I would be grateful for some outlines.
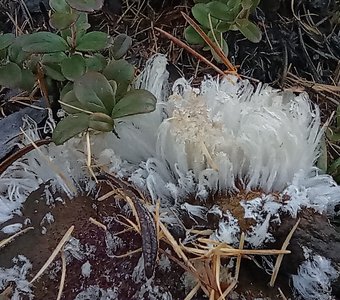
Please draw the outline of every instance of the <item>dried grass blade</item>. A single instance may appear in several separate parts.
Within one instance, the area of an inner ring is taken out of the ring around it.
[[[103,224],[95,219],[91,217],[90,216],[89,220],[91,223],[101,228],[105,231],[107,231],[107,227]]]
[[[117,194],[117,191],[115,190],[113,190],[103,195],[96,200],[100,202],[103,201],[116,194]]]
[[[215,278],[217,287],[220,294],[221,295],[222,295],[222,291],[220,283],[220,275],[221,263],[221,259],[220,255],[216,255],[215,257],[215,261],[214,265],[215,269]]]
[[[27,227],[20,231],[5,239],[1,241],[0,242],[0,249],[4,247],[11,242],[17,237],[29,231],[30,230],[34,229],[34,227]]]
[[[62,249],[61,252],[62,268],[62,272],[60,282],[57,298],[57,300],[60,300],[61,298],[64,287],[66,275],[66,259],[64,249]]]
[[[273,287],[275,283],[280,267],[284,256],[284,254],[280,254],[277,258],[273,271],[269,285],[271,286],[269,287]],[[282,246],[281,250],[286,250],[292,237],[300,222],[300,219],[298,219],[298,220],[289,233],[285,240],[285,241]]]
[[[184,300],[191,300],[193,298],[200,288],[200,283],[197,283],[195,286],[185,298]]]
[[[109,255],[115,258],[124,258],[128,256],[132,255],[136,253],[138,253],[142,251],[142,248],[137,248],[139,249],[128,251],[127,253],[120,255],[111,255],[113,254]]]
[[[95,180],[95,181],[98,185],[98,180],[93,170],[91,165],[92,161],[91,147],[90,140],[90,134],[88,130],[86,133],[86,149],[87,157],[86,164],[89,171],[91,175]]]
[[[215,290],[213,289],[210,290],[209,300],[214,300],[215,298]]]
[[[218,299],[218,300],[222,300],[225,299],[236,286],[237,282],[236,281],[232,281],[232,282],[228,287]]]
[[[237,70],[235,67],[229,60],[225,55],[221,49],[221,48],[216,45],[200,27],[197,23],[186,14],[182,11],[182,15],[185,19],[196,31],[210,47],[212,49],[213,49],[221,60],[229,70],[230,71],[236,74],[237,74]]]
[[[242,249],[244,250],[236,249],[229,249],[221,248],[223,249],[219,249],[221,257],[226,256],[248,255],[271,255],[290,254],[291,252],[292,251],[282,249],[278,250],[274,249],[275,250],[268,249],[270,250],[264,249]]]
[[[238,255],[236,263],[235,276],[235,281],[238,282],[239,275],[241,263],[242,255]],[[242,250],[244,246],[245,236],[244,232],[242,232],[240,239],[239,249]]]
[[[162,230],[165,236],[168,240],[171,245],[178,256],[183,259],[183,260],[187,266],[193,273],[197,273],[197,271],[196,269],[191,263],[174,238],[163,223],[161,222],[159,222],[160,229]]]
[[[159,28],[155,27],[155,29],[161,33],[173,42],[179,46],[187,51],[194,56],[199,60],[202,61],[213,69],[218,73],[223,76],[227,75],[225,74],[226,73],[216,66],[202,55],[180,40],[169,33]]]
[[[288,300],[286,296],[284,294],[280,288],[278,288],[278,290],[282,299],[284,300]]]
[[[47,268],[52,262],[58,254],[64,245],[70,237],[74,229],[74,226],[72,225],[65,234],[56,247],[49,258],[43,266],[38,272],[35,276],[30,282],[30,284],[34,283],[44,272]]]

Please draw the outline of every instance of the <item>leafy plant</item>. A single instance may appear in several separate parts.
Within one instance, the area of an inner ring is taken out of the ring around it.
[[[230,30],[234,31],[239,30],[249,41],[256,43],[260,41],[262,37],[262,34],[258,26],[250,21],[249,18],[250,13],[254,11],[261,0],[220,0],[216,1],[202,0],[197,0],[195,5],[192,8],[192,13],[194,17],[199,23],[201,28],[215,44],[219,46],[226,55],[228,54],[228,46],[226,41],[223,36],[224,33]],[[203,50],[210,50],[216,59],[214,52],[205,42],[192,26],[188,26],[185,30],[184,34],[187,41],[191,44],[203,46]]]
[[[130,47],[132,42],[131,38],[126,35],[122,34],[112,38],[103,32],[97,31],[86,32],[90,27],[88,20],[88,13],[100,9],[103,4],[103,0],[50,0],[49,3],[52,10],[50,25],[55,29],[56,33],[44,31],[19,36],[9,33],[0,35],[0,85],[10,87],[16,87],[26,90],[31,90],[37,78],[46,82],[53,82],[60,87],[60,103],[68,115],[58,123],[52,137],[56,144],[61,144],[76,135],[90,128],[99,131],[112,131],[114,127],[114,119],[136,114],[150,112],[155,109],[156,99],[151,93],[145,90],[137,90],[131,89],[135,71],[133,66],[122,58]],[[104,57],[99,51],[108,50],[109,58]]]
[[[338,106],[336,113],[336,120],[335,118],[336,124],[333,126],[331,126],[326,129],[326,136],[329,142],[329,144],[333,145],[333,148],[339,148],[340,140],[340,106]],[[340,159],[339,157],[330,161],[330,162],[326,170],[339,184],[340,182]]]

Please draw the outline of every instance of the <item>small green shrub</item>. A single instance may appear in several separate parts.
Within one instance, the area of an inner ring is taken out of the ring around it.
[[[151,93],[145,90],[135,90],[130,87],[135,75],[134,67],[122,58],[130,47],[132,42],[131,38],[123,34],[112,38],[103,32],[97,31],[86,32],[90,27],[87,14],[103,7],[103,0],[50,0],[50,6],[52,10],[50,25],[55,28],[56,33],[43,31],[19,36],[9,33],[0,35],[0,85],[12,88],[16,87],[25,90],[31,90],[37,78],[42,73],[47,82],[55,82],[60,88],[60,103],[68,115],[59,123],[53,133],[53,141],[57,144],[61,144],[78,134],[90,128],[99,131],[112,131],[114,127],[114,119],[132,115],[150,112],[155,109],[156,99]],[[110,53],[108,58],[104,57],[100,52],[105,49]]]
[[[340,139],[340,106],[338,106],[336,114],[336,124],[333,126],[328,127],[326,130],[326,136],[329,142],[330,143],[334,145],[332,146],[338,150],[336,151],[339,151]],[[340,159],[339,157],[332,160],[328,158],[330,160],[329,164],[327,168],[327,173],[329,173],[336,181],[336,182],[340,184]]]
[[[255,10],[261,0],[221,0],[217,1],[197,0],[195,5],[192,8],[192,14],[199,24],[202,30],[207,34],[209,38],[221,48],[226,55],[228,54],[228,46],[226,41],[223,36],[224,33],[230,30],[234,31],[239,30],[249,41],[256,43],[260,41],[262,37],[262,33],[257,25],[248,20],[251,12]],[[204,46],[203,50],[211,50],[215,58],[217,58],[214,53],[192,26],[188,26],[185,30],[184,35],[189,44]]]

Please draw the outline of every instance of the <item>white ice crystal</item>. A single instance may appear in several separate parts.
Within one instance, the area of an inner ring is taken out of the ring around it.
[[[114,300],[118,299],[118,294],[116,288],[110,289],[112,288],[105,290],[97,286],[89,286],[83,291],[78,294],[74,300],[90,300],[94,299],[101,300]]]
[[[91,273],[92,269],[92,267],[89,261],[87,261],[82,265],[81,270],[82,276],[87,277],[89,277]]]
[[[6,226],[1,229],[2,232],[6,234],[13,234],[21,230],[22,228],[22,224],[20,223],[13,223],[15,224],[11,224]]]
[[[339,272],[334,268],[329,260],[324,257],[317,255],[315,255],[310,257],[300,265],[298,270],[298,274],[292,276],[293,285],[297,295],[301,296],[305,299],[314,300],[328,300],[333,299],[331,295],[332,288],[331,287],[331,283],[338,278]]]
[[[4,290],[11,282],[15,282],[16,285],[12,296],[12,300],[21,300],[23,295],[29,298],[29,299],[33,299],[32,291],[31,286],[27,278],[32,267],[32,265],[26,257],[22,255],[18,255],[17,257],[13,258],[13,267],[9,268],[0,268],[0,290]]]

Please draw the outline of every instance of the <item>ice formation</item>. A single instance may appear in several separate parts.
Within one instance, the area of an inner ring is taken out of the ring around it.
[[[297,292],[298,296],[302,296],[304,299],[317,300],[327,300],[332,299],[331,292],[331,283],[339,277],[339,272],[334,268],[329,260],[321,256],[317,255],[313,255],[312,257],[308,257],[299,267],[298,274],[292,276],[293,285]]]
[[[28,297],[24,299],[32,299],[34,298],[32,293],[31,286],[27,278],[32,267],[32,265],[26,257],[22,255],[19,255],[13,259],[14,266],[10,268],[0,268],[0,290],[4,290],[8,286],[8,282],[15,282],[16,287],[12,296],[12,300],[20,300],[23,296]]]
[[[280,222],[280,213],[286,212],[295,218],[300,208],[309,207],[320,213],[335,214],[334,207],[340,203],[339,197],[340,189],[330,176],[323,174],[314,166],[319,154],[319,143],[323,133],[320,122],[319,108],[311,103],[307,95],[303,93],[297,96],[290,92],[280,92],[260,83],[255,90],[251,83],[231,76],[221,79],[206,78],[199,88],[193,88],[188,81],[179,78],[170,90],[167,80],[166,57],[157,54],[148,63],[145,70],[137,80],[134,86],[148,89],[158,97],[157,109],[150,114],[127,117],[117,122],[116,130],[120,138],[110,133],[91,136],[91,149],[97,164],[103,164],[119,176],[127,178],[135,185],[149,195],[153,202],[161,200],[161,215],[164,221],[176,221],[171,215],[169,208],[187,211],[190,216],[205,218],[206,211],[203,206],[209,195],[237,193],[240,188],[250,191],[255,189],[264,191],[262,195],[241,203],[245,210],[245,217],[254,218],[256,224],[247,233],[246,240],[252,247],[259,247],[273,238],[267,229],[272,222]],[[60,146],[51,145],[42,147],[41,153],[33,151],[12,165],[0,178],[0,224],[8,220],[16,213],[20,213],[20,207],[30,193],[39,187],[41,183],[50,181],[51,188],[61,188],[71,197],[80,189],[92,190],[93,184],[85,167],[84,144],[82,138],[75,138]],[[218,229],[211,238],[230,243],[237,243],[240,228],[237,220],[228,212],[221,212],[221,221]],[[303,298],[307,290],[300,284],[304,278],[313,278],[311,268],[303,265],[297,277],[293,277],[293,285]],[[38,139],[36,128],[30,120],[25,120],[27,134],[33,139]],[[325,271],[325,277],[318,278],[325,288],[329,287],[329,281],[339,274]],[[183,201],[188,195],[201,201],[201,206],[194,206]],[[313,289],[317,298],[323,290],[310,284],[307,289]],[[87,299],[82,295],[78,295],[77,299]],[[279,199],[271,196],[274,191]]]

